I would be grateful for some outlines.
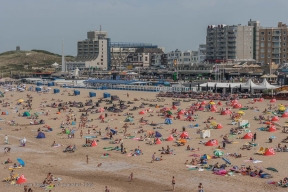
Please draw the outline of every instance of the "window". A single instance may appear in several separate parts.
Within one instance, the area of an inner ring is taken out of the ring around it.
[[[266,32],[261,32],[261,35],[264,35],[265,33]]]
[[[268,54],[268,58],[270,58],[270,54]]]
[[[268,46],[271,46],[271,43],[268,43]]]
[[[270,39],[272,38],[268,37],[268,41],[272,40]]]
[[[268,48],[268,52],[271,52],[271,50],[272,49]]]
[[[286,34],[286,31],[284,31],[283,34]]]
[[[261,58],[264,58],[264,54],[261,54]]]
[[[100,64],[103,65],[103,63]]]
[[[271,32],[268,32],[268,35],[271,35]]]
[[[285,40],[286,40],[286,37],[282,38]]]
[[[148,59],[149,58],[145,57],[145,61],[148,61]]]
[[[266,40],[264,39],[266,38],[261,38],[262,41]]]
[[[261,53],[264,53],[264,49],[261,49]]]
[[[261,47],[264,47],[264,43],[261,43]]]
[[[286,43],[283,43],[283,46],[286,46]]]
[[[284,59],[286,56],[286,54],[284,54],[283,57]]]
[[[103,61],[103,59],[100,60]]]
[[[286,52],[286,49],[283,49],[284,52]]]

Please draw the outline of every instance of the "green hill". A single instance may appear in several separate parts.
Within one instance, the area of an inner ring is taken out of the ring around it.
[[[62,60],[62,56],[58,54],[56,54],[43,50],[32,50],[30,51],[9,51],[1,53],[0,54],[0,71],[4,72],[17,71],[31,71],[32,67],[39,67],[50,68],[52,64],[56,62],[61,65]],[[66,61],[73,61],[75,58],[72,56],[65,56]],[[24,66],[28,66],[28,70],[27,67],[25,70]]]

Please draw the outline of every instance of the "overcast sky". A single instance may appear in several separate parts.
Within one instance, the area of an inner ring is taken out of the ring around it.
[[[150,43],[165,47],[166,51],[171,51],[177,48],[181,50],[197,50],[198,45],[205,42],[206,31],[207,25],[214,24],[238,24],[247,25],[248,19],[259,20],[262,26],[268,27],[277,26],[277,21],[288,22],[287,12],[288,0],[1,0],[0,11],[0,52],[14,50],[17,45],[21,46],[21,50],[41,49],[61,54],[61,43],[63,38],[65,43],[65,55],[76,55],[77,41],[86,39],[86,33],[90,30],[99,30],[101,24],[103,30],[107,31],[112,42],[133,42]]]

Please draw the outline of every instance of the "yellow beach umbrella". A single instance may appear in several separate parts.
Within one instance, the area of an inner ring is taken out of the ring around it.
[[[287,109],[283,106],[281,106],[281,108],[280,106],[278,110],[281,111],[285,111]]]
[[[211,105],[215,105],[217,103],[213,102],[210,102]]]
[[[19,99],[19,100],[17,101],[21,103],[25,101],[23,99]]]
[[[214,121],[213,120],[210,124],[213,126],[217,126],[218,123]]]
[[[245,114],[244,111],[238,111],[238,114],[244,115]]]

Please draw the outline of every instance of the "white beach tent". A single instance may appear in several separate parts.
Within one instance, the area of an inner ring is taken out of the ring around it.
[[[59,64],[55,62],[56,63],[54,63],[50,66],[54,67],[58,67],[59,65]]]
[[[253,89],[257,89],[258,85],[254,84],[252,80],[250,79],[245,83],[241,84],[241,88],[248,89],[252,88]]]
[[[266,79],[267,78],[264,78],[262,83],[258,85],[259,88],[257,89],[274,89],[279,88],[275,86],[270,84],[269,83]]]

